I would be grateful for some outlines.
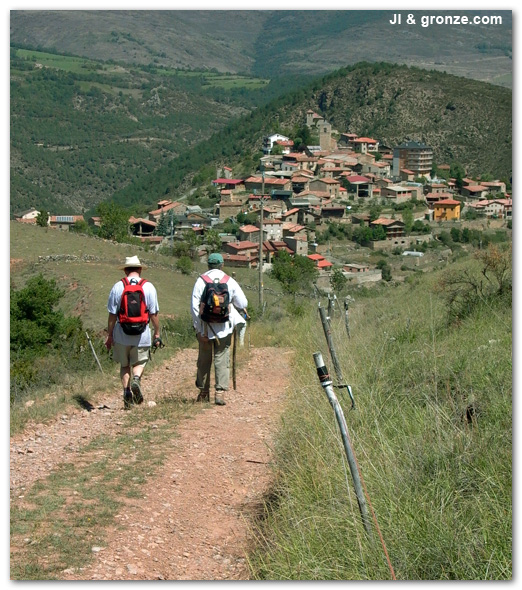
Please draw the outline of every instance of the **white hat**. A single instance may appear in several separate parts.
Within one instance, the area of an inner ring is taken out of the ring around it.
[[[124,270],[127,268],[138,268],[147,269],[147,266],[142,264],[139,259],[137,255],[130,257],[126,257],[125,263],[123,266],[119,267],[119,269]]]

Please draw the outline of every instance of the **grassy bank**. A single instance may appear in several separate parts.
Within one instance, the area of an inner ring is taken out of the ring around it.
[[[332,335],[345,379],[352,387],[357,409],[352,410],[345,390],[335,389],[343,407],[352,444],[367,492],[367,502],[378,523],[372,525],[373,543],[365,533],[337,423],[316,374],[312,353],[321,351],[336,385],[337,381],[317,310],[311,309],[307,320],[294,325],[299,354],[293,377],[292,400],[283,422],[277,445],[274,488],[256,529],[258,545],[251,558],[254,578],[274,580],[377,580],[395,578],[405,580],[504,580],[512,577],[512,409],[511,304],[501,298],[479,302],[458,322],[449,322],[448,308],[437,292],[440,281],[448,273],[447,269],[438,275],[416,277],[414,282],[382,291],[377,297],[357,297],[349,312],[351,338],[347,338],[342,311],[331,318]],[[458,271],[481,272],[475,261],[466,260]]]

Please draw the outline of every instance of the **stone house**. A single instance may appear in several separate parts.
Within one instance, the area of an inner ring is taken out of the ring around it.
[[[473,185],[469,185],[463,186],[461,190],[461,194],[466,197],[473,200],[486,199],[489,192],[487,187],[483,186],[479,184],[475,184]]]
[[[239,228],[238,233],[238,237],[240,241],[259,242],[259,236],[260,228],[253,225],[244,225]]]
[[[157,226],[157,222],[151,221],[150,219],[136,218],[132,216],[128,219],[132,235],[137,236],[151,236],[154,232]]]
[[[255,192],[258,194],[262,194],[264,189],[264,194],[270,194],[270,190],[291,190],[291,181],[287,179],[270,177],[265,176],[264,181],[262,176],[251,176],[245,180],[245,190],[248,192]]]
[[[31,223],[35,224],[37,218],[40,213],[41,212],[34,208],[29,209],[13,215],[15,220],[25,223]]]
[[[253,255],[258,254],[259,250],[259,244],[248,240],[231,242],[223,244],[223,251],[227,254],[245,256],[248,254]]]
[[[171,213],[176,216],[185,213],[186,209],[186,205],[181,203],[169,200],[160,200],[157,205],[157,209],[148,212],[149,220],[154,222],[158,222],[162,215],[166,215]]]
[[[338,198],[339,196],[340,181],[332,178],[319,178],[321,179],[316,179],[310,182],[309,187],[310,191],[318,190],[328,192],[331,198]]]
[[[374,227],[381,226],[385,231],[387,240],[405,235],[405,226],[404,222],[396,219],[384,218],[379,218],[375,220],[370,222],[370,227]]]
[[[391,185],[381,188],[381,194],[382,198],[386,199],[387,202],[398,203],[402,203],[411,200],[413,195],[412,187],[405,186],[395,184],[397,185]]]
[[[55,216],[49,216],[48,221],[48,225],[53,228],[69,230],[77,221],[84,221],[83,215],[57,215]]]
[[[348,190],[349,194],[353,194],[356,199],[361,199],[372,198],[373,185],[372,181],[368,177],[359,175],[352,175],[344,177],[348,185]]]

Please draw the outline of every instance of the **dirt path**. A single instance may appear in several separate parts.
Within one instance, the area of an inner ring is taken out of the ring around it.
[[[249,577],[245,556],[249,540],[249,518],[268,490],[271,478],[270,463],[272,435],[282,408],[290,372],[291,351],[266,348],[252,348],[238,378],[237,390],[228,391],[226,407],[210,405],[193,419],[183,421],[179,430],[180,437],[166,450],[167,456],[159,474],[144,485],[142,497],[126,505],[116,516],[117,526],[108,534],[104,547],[95,547],[93,564],[85,569],[63,572],[63,580],[245,580]],[[73,461],[80,448],[96,435],[121,429],[123,410],[119,392],[111,392],[94,411],[75,411],[60,417],[52,425],[33,427],[11,439],[11,497],[23,495],[33,483],[47,475],[63,461]],[[145,391],[155,391],[146,401],[159,397],[174,383],[186,382],[186,377],[195,372],[196,350],[184,350],[164,365],[151,369],[144,380]],[[193,386],[185,395],[196,395]]]

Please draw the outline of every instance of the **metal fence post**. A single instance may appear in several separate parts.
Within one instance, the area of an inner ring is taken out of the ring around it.
[[[338,387],[346,387],[352,403],[352,409],[355,409],[355,401],[352,394],[351,388],[345,384],[341,368],[333,342],[331,333],[330,324],[326,315],[326,310],[319,305],[319,311],[326,339],[334,367],[339,383]]]
[[[318,352],[313,355],[320,383],[327,395],[329,402],[334,410],[341,433],[343,444],[347,457],[353,481],[362,521],[368,537],[372,538],[370,520],[359,472],[349,437],[346,423],[342,409],[337,399],[333,389],[331,380],[326,367],[321,353]]]

